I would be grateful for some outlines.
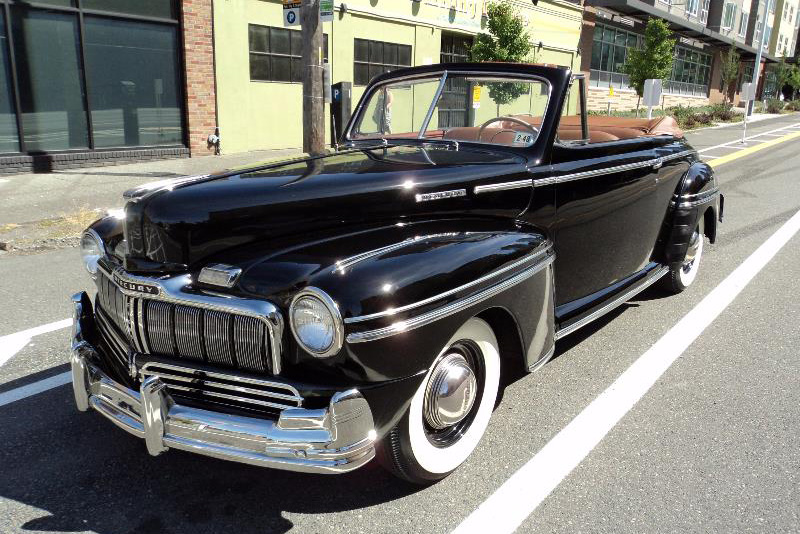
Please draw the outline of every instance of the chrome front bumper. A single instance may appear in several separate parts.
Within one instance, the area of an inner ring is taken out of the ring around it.
[[[226,414],[176,404],[168,392],[165,384],[157,377],[146,378],[137,392],[114,381],[95,363],[99,361],[98,351],[85,339],[86,323],[92,317],[90,300],[84,292],[73,296],[74,314],[71,360],[72,381],[77,410],[84,411],[92,408],[129,433],[144,439],[149,453],[156,456],[172,447],[217,458],[261,466],[301,472],[326,473],[341,473],[351,471],[365,464],[374,457],[375,432],[370,406],[357,389],[335,393],[326,409],[291,408],[281,411],[277,421]]]

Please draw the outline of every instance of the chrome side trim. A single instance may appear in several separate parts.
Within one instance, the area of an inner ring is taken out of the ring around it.
[[[688,202],[683,202],[677,203],[674,201],[670,201],[670,207],[682,209],[688,209],[692,208],[697,207],[710,202],[714,200],[717,196],[710,196],[705,198],[694,201]]]
[[[333,272],[343,274],[351,267],[359,263],[380,255],[405,247],[423,240],[442,237],[449,237],[458,235],[457,231],[448,233],[443,233],[418,236],[406,239],[400,242],[361,253],[336,262]],[[467,231],[466,235],[470,234]]]
[[[633,288],[624,293],[594,312],[580,320],[556,331],[555,335],[556,341],[599,318],[614,309],[659,280],[664,275],[669,271],[669,267],[663,265],[653,273],[644,283]]]
[[[533,187],[539,187],[578,180],[619,172],[658,165],[656,168],[660,168],[660,163],[683,157],[694,153],[694,151],[683,151],[670,155],[651,159],[640,162],[620,165],[599,169],[533,180]]]
[[[347,324],[362,322],[398,314],[419,307],[432,303],[484,282],[529,262],[537,260],[551,253],[553,247],[551,243],[545,248],[535,252],[497,270],[491,272],[477,279],[460,286],[420,301],[415,302],[401,307],[388,309],[384,311],[366,315],[347,318],[343,321]]]
[[[556,255],[549,255],[546,259],[528,268],[516,275],[469,297],[461,299],[450,304],[407,320],[395,323],[387,327],[361,332],[352,333],[347,336],[348,343],[359,343],[377,340],[421,327],[466,309],[506,290],[536,274],[553,263]]]
[[[530,187],[533,187],[533,180],[531,179],[522,180],[476,186],[474,189],[474,194],[479,194],[507,190]]]
[[[555,351],[555,342],[553,345],[543,357],[538,360],[533,365],[529,366],[528,370],[529,374],[538,370],[542,367],[550,360],[551,360],[554,355]]]
[[[673,195],[673,200],[677,201],[680,200],[686,201],[690,201],[709,196],[715,195],[720,192],[719,187],[715,187],[709,190],[694,194],[682,194],[684,195],[677,194]]]

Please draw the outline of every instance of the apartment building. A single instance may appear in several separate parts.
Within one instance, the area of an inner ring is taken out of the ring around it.
[[[636,106],[637,98],[622,70],[628,48],[641,46],[646,21],[654,16],[667,22],[676,39],[675,56],[672,72],[665,82],[663,102],[666,107],[677,104],[695,106],[724,101],[725,97],[721,81],[721,53],[732,46],[741,54],[741,67],[735,87],[726,97],[735,104],[739,104],[738,91],[742,82],[752,80],[760,32],[756,21],[762,21],[767,5],[760,7],[759,0],[586,0],[581,41],[582,56],[581,69],[590,76],[590,89],[588,104],[590,109],[603,110],[610,106],[616,109],[629,109]],[[766,47],[763,62],[774,62],[776,57]],[[782,0],[793,3],[799,0]]]

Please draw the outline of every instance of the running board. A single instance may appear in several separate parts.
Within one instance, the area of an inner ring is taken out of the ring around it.
[[[662,278],[669,270],[669,266],[663,266],[658,269],[648,278],[642,283],[623,293],[594,312],[564,328],[558,330],[555,334],[555,339],[557,340],[575,331],[599,318],[618,307]]]

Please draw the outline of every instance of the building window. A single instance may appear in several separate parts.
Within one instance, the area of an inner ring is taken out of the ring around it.
[[[725,3],[723,10],[722,23],[721,25],[723,30],[730,30],[733,26],[735,18],[736,12],[736,4],[732,3]]]
[[[7,52],[8,40],[5,31],[5,17],[4,13],[0,12],[0,153],[13,152],[17,152],[19,149],[18,135],[14,105],[12,101],[12,89],[10,65]]]
[[[35,3],[0,1],[0,133],[0,153],[43,153],[69,150],[182,145],[185,131],[183,114],[184,100],[181,84],[180,33],[176,0],[44,0]]]
[[[354,50],[354,85],[367,85],[370,80],[379,75],[399,68],[411,66],[412,46],[406,45],[361,39],[355,39]]]
[[[250,81],[289,82],[302,83],[302,31],[249,24]],[[323,57],[327,62],[328,56],[328,41],[327,34],[323,34]]]
[[[737,32],[739,36],[745,36],[747,28],[749,16],[749,13],[743,12],[742,11],[739,23],[738,32]]]
[[[710,0],[703,0],[702,7],[700,15],[700,20],[704,25],[707,21],[708,17],[708,12],[709,8]]]
[[[601,87],[628,88],[629,84],[628,76],[622,73],[622,69],[627,57],[628,48],[637,48],[643,46],[643,37],[631,32],[603,25],[598,23],[595,28],[590,71],[590,86]]]
[[[90,87],[89,104],[96,147],[163,145],[180,143],[182,138],[181,117],[181,95],[177,27],[94,17],[86,15],[84,34],[87,78]]]
[[[676,46],[672,73],[666,83],[665,92],[676,94],[699,96],[707,96],[711,64],[711,55],[681,46]]]
[[[753,81],[754,65],[752,64],[745,64],[743,67],[740,85],[744,83],[750,83]]]
[[[693,16],[697,16],[698,12],[699,0],[687,0],[685,10],[687,15]]]
[[[768,50],[770,40],[771,36],[772,27],[771,26],[767,26],[765,31],[762,45],[762,49],[765,51]]]

